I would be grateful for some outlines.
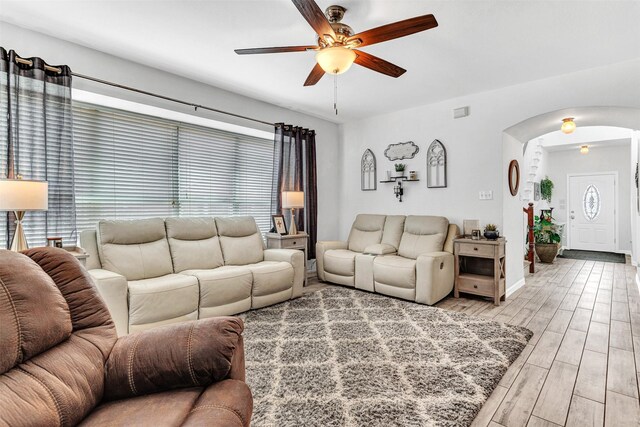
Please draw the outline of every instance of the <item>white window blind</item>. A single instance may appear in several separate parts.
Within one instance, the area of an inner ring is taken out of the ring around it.
[[[176,216],[177,194],[176,171],[177,165],[177,128],[173,123],[137,114],[83,104],[74,103],[74,130],[76,217],[78,230],[93,228],[100,219],[125,219]]]
[[[271,184],[273,165],[273,141],[239,134],[182,124],[179,129],[179,208],[181,216],[230,216],[234,215],[253,216],[263,232],[270,230],[270,221]]]
[[[114,109],[74,102],[75,183],[78,230],[94,228],[99,219],[111,219],[180,216],[216,216],[249,215],[255,218],[262,231],[267,232],[270,226],[271,175],[273,168],[273,141]]]

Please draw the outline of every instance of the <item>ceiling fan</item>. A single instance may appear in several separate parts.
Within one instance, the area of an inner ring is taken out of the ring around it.
[[[439,26],[435,18],[432,14],[412,18],[379,27],[355,34],[351,27],[341,22],[347,9],[338,5],[329,6],[324,14],[314,0],[291,0],[299,11],[315,31],[317,35],[317,45],[238,49],[234,50],[239,55],[293,52],[316,51],[316,64],[305,81],[304,86],[315,85],[325,73],[340,74],[348,70],[354,62],[359,65],[380,73],[396,78],[404,74],[406,70],[380,58],[357,49],[366,46],[402,37],[433,28]]]

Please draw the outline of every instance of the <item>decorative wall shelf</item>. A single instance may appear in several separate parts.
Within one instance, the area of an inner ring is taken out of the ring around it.
[[[379,183],[395,183],[394,188],[394,193],[399,202],[402,202],[402,198],[404,194],[404,190],[402,182],[414,182],[421,181],[418,179],[410,179],[405,176],[401,176],[397,177],[393,177],[389,180],[383,180]]]
[[[401,179],[403,181],[413,182],[414,181],[421,181],[418,179],[409,179],[408,177],[404,176],[400,177],[392,178],[389,180],[381,180],[380,183],[391,183],[395,182],[399,179]]]

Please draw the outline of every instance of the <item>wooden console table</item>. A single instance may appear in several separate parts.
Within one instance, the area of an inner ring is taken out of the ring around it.
[[[473,240],[469,238],[459,238],[454,240],[455,272],[454,297],[459,298],[460,292],[494,298],[494,305],[500,305],[500,300],[505,301],[506,284],[505,275],[506,271],[505,248],[506,240],[502,237],[496,240]]]

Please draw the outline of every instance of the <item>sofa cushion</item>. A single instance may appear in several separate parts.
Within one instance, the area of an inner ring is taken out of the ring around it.
[[[257,296],[263,296],[293,288],[294,269],[290,263],[281,261],[263,261],[255,264],[251,264],[246,266],[253,273],[253,284],[252,295]]]
[[[173,263],[174,271],[177,273],[185,270],[202,269],[213,269],[222,266],[224,262],[220,245],[216,226],[214,218],[167,218],[165,221],[166,230]]]
[[[421,254],[442,251],[445,240],[447,235],[449,222],[447,218],[435,216],[408,216],[405,221],[404,230],[397,255],[408,258],[415,259]]]
[[[376,257],[373,262],[373,274],[375,282],[402,288],[414,289],[416,285],[416,260],[395,255]]]
[[[222,312],[208,309],[237,303],[237,310],[234,310],[235,313],[249,309],[251,304],[251,294],[253,279],[253,275],[250,269],[246,266],[223,266],[218,268],[209,270],[185,270],[181,274],[193,276],[198,279],[200,288],[200,318],[205,317],[209,317],[215,313],[215,315],[223,315]],[[233,314],[230,312],[224,314]]]
[[[353,224],[348,239],[348,248],[349,250],[362,253],[366,247],[374,244],[381,243],[386,215],[358,214]]]
[[[180,317],[197,312],[199,299],[199,288],[197,278],[192,276],[180,274],[169,274],[164,276],[150,279],[146,279],[129,282],[129,310],[130,314],[129,325],[142,325]]]
[[[404,229],[404,225],[406,218],[404,215],[387,215],[385,221],[382,239],[381,243],[393,246],[396,250],[399,246]]]
[[[244,265],[257,263],[263,261],[263,239],[253,217],[230,217],[226,218],[216,217],[215,221],[220,239],[220,243],[225,265]]]
[[[0,352],[0,375],[16,366],[68,339],[72,331],[72,324],[68,304],[51,277],[40,268],[36,262],[21,254],[9,251],[2,251],[2,259],[0,263],[0,341],[3,346]]]
[[[165,229],[164,220],[160,218],[139,220],[103,220],[98,223],[98,248],[103,268],[120,274],[130,281],[159,277],[173,272],[173,266]]]
[[[176,426],[181,425],[197,401],[203,390],[202,388],[196,387],[143,395],[104,403],[98,406],[80,425],[85,426],[94,426],[137,425]]]
[[[335,249],[326,251],[324,255],[324,268],[326,272],[344,276],[353,276],[355,271],[355,258],[358,253],[347,249]]]

